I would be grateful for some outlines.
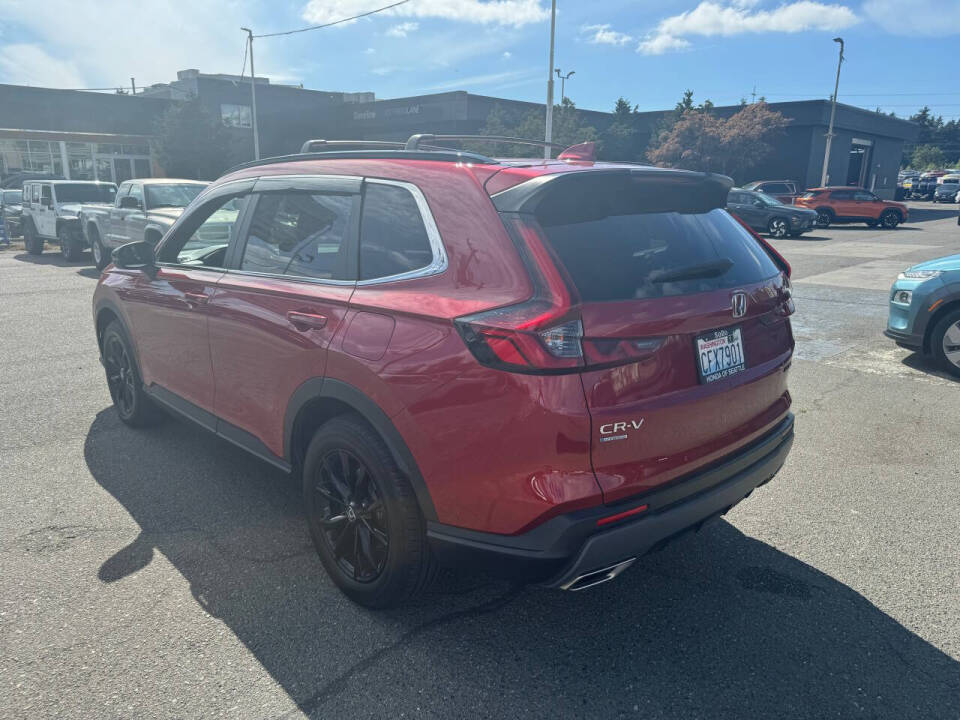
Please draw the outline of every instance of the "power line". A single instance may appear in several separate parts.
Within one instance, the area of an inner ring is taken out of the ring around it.
[[[262,34],[252,36],[256,38],[261,38],[290,35],[328,27],[348,22],[375,14],[391,9],[409,2],[411,0],[399,0],[401,1],[383,7],[350,17],[323,24],[287,31]]]

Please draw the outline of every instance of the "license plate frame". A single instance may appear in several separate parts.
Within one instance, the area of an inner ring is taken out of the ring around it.
[[[694,341],[695,359],[700,384],[709,384],[729,377],[744,371],[747,366],[743,343],[742,330],[740,326],[736,326],[708,331],[696,336]],[[703,361],[703,352],[730,347],[732,356],[725,367],[709,372],[704,372]]]

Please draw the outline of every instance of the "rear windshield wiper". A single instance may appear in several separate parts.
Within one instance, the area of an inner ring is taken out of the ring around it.
[[[653,283],[662,283],[717,277],[727,272],[734,265],[731,260],[724,258],[719,260],[695,265],[686,266],[669,270],[654,271],[650,275],[649,281]]]

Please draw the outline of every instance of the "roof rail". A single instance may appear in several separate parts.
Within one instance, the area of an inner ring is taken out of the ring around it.
[[[378,141],[374,140],[338,140],[313,139],[305,141],[300,150],[301,153],[307,153],[321,150],[328,148],[343,150],[384,149],[404,149],[405,145],[403,142]]]
[[[405,150],[410,151],[415,151],[424,147],[419,144],[424,141],[433,142],[439,141],[468,140],[520,144],[563,149],[565,145],[545,141],[503,136],[479,135],[468,134],[460,135],[440,135],[422,133],[413,135],[405,142]]]

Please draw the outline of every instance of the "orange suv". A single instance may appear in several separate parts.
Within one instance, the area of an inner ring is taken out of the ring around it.
[[[817,213],[817,226],[824,228],[834,223],[852,223],[863,222],[872,227],[879,225],[890,230],[908,219],[908,207],[902,203],[883,200],[871,192],[860,188],[842,187],[810,188],[795,200],[796,205],[814,209]]]

